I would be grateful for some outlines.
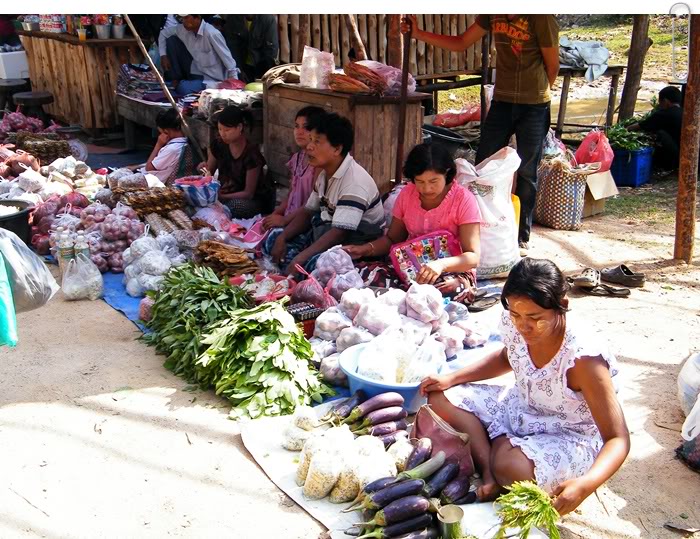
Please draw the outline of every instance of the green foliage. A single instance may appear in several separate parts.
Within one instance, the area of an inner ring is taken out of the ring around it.
[[[550,497],[532,481],[515,482],[506,494],[501,495],[496,501],[500,506],[498,513],[502,523],[494,539],[505,539],[507,528],[520,528],[518,538],[527,539],[532,527],[545,528],[549,535],[550,539],[560,539],[560,533],[556,525],[559,515],[552,505]]]

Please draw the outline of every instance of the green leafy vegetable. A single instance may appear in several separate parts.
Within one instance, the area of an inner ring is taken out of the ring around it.
[[[520,528],[518,538],[527,539],[532,527],[546,528],[549,534],[550,539],[560,539],[560,533],[556,525],[559,515],[552,505],[550,497],[532,481],[515,482],[506,494],[501,495],[496,501],[500,506],[497,512],[502,521],[501,525],[494,539],[505,539],[507,528]]]
[[[321,402],[323,395],[332,394],[332,389],[321,382],[319,373],[311,366],[312,351],[309,343],[291,316],[279,302],[269,302],[252,309],[230,310],[227,318],[210,325],[202,343],[209,346],[200,356],[195,368],[197,379],[203,384],[215,387],[216,393],[228,399],[235,406],[231,413],[232,418],[287,414],[292,413],[297,405],[309,405],[312,401]]]
[[[652,144],[651,137],[642,131],[630,131],[623,125],[618,124],[609,128],[606,134],[610,144],[613,149],[619,149],[631,151],[639,150]]]

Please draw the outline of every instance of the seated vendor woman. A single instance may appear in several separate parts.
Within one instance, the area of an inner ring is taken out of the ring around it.
[[[181,123],[179,115],[173,108],[160,112],[156,118],[156,124],[159,134],[156,144],[141,172],[155,175],[160,180],[167,185],[177,178],[195,174],[192,158],[192,152],[188,150],[188,141],[181,129]]]
[[[288,195],[275,209],[272,213],[263,220],[263,226],[265,230],[286,226],[291,222],[296,212],[304,207],[313,189],[315,181],[321,170],[311,165],[306,150],[309,143],[310,131],[309,126],[314,124],[324,112],[320,107],[308,106],[298,110],[295,120],[294,135],[295,142],[300,150],[294,153],[287,163],[287,167],[290,173],[290,182]]]
[[[263,173],[265,160],[257,146],[248,140],[245,133],[252,120],[251,114],[234,106],[228,106],[219,113],[217,119],[218,135],[211,145],[206,166],[209,173],[214,174],[218,169],[218,179],[221,185],[218,197],[219,201],[230,209],[233,218],[250,218],[264,212],[274,192]]]
[[[432,284],[456,301],[471,303],[476,291],[476,268],[479,262],[480,248],[480,213],[475,197],[469,190],[455,182],[456,165],[449,151],[439,144],[419,144],[411,150],[404,165],[404,176],[411,182],[402,189],[395,203],[392,220],[387,234],[377,240],[361,245],[343,247],[354,259],[385,257],[390,251],[391,246],[420,236],[442,230],[449,232],[460,242],[462,255],[432,261],[422,266],[415,281],[422,284]]]
[[[272,231],[267,237],[262,250],[290,274],[297,273],[296,264],[303,266],[307,272],[313,271],[318,256],[335,245],[364,243],[380,236],[384,221],[383,205],[374,180],[354,159],[349,152],[353,144],[353,127],[349,120],[334,113],[325,113],[309,126],[311,131],[307,152],[311,166],[321,169],[313,190],[305,206],[284,229]]]
[[[474,463],[484,479],[476,494],[481,501],[492,500],[506,487],[517,481],[533,480],[554,498],[554,507],[562,515],[571,512],[620,468],[630,450],[630,438],[621,406],[616,396],[619,379],[616,358],[582,328],[568,319],[567,281],[555,264],[548,260],[524,258],[511,271],[502,291],[504,311],[500,327],[503,348],[451,374],[431,376],[422,381],[420,389],[436,412],[456,429],[469,435]],[[505,386],[476,383],[510,373],[514,373],[514,380]]]

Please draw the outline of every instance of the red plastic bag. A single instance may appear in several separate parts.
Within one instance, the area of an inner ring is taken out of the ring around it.
[[[304,281],[299,282],[295,287],[292,293],[291,298],[292,303],[310,303],[315,306],[324,310],[337,305],[337,301],[330,294],[328,288],[324,289],[317,279],[304,270],[304,268],[297,264],[296,267],[297,271],[307,277]]]
[[[436,115],[433,121],[434,126],[446,127],[448,128],[460,126],[472,121],[480,121],[481,115],[481,109],[480,105],[472,105],[458,112],[450,111]]]
[[[416,416],[413,430],[411,437],[416,439],[423,438],[429,438],[432,442],[432,454],[436,455],[438,451],[443,451],[447,458],[452,458],[459,462],[461,472],[471,476],[474,472],[474,462],[471,454],[470,439],[469,435],[458,431],[432,410],[430,404],[422,405]]]
[[[596,129],[588,133],[575,153],[575,158],[578,164],[597,163],[598,161],[601,165],[599,172],[609,171],[614,157],[614,153],[609,143],[607,136],[602,132]]]

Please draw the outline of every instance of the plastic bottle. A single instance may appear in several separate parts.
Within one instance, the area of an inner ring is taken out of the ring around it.
[[[90,249],[88,243],[83,235],[78,235],[75,242],[74,247],[74,255],[77,260],[79,254],[83,254],[86,258],[90,259]]]
[[[57,258],[57,254],[58,244],[62,235],[65,233],[65,228],[59,225],[50,235],[51,254]]]
[[[70,261],[75,258],[74,247],[73,241],[67,233],[63,233],[59,240],[57,252],[59,267],[62,275],[64,273]]]

